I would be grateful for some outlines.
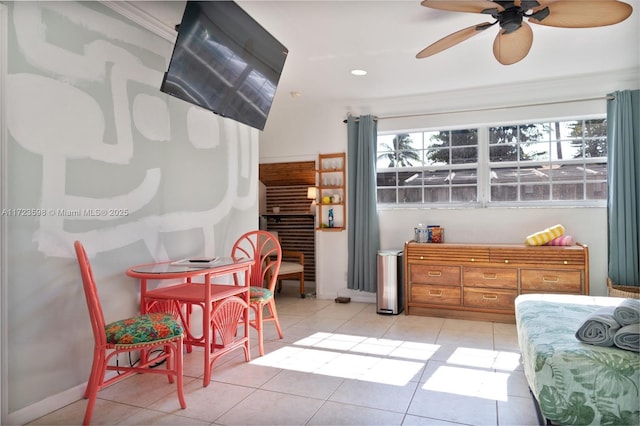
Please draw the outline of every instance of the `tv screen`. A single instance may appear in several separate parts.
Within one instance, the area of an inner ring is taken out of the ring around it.
[[[176,41],[168,69],[164,77],[160,90],[183,100],[263,131],[272,104],[288,50],[233,1],[188,1],[179,27]]]

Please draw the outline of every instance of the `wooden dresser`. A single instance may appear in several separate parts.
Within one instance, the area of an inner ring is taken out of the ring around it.
[[[502,322],[515,322],[514,311],[514,300],[519,294],[532,293],[552,293],[589,294],[589,264],[588,247],[584,245],[564,246],[530,246],[514,244],[437,244],[408,241],[404,246],[405,278],[405,314],[411,314]]]

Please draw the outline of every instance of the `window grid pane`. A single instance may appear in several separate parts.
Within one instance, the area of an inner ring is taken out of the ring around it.
[[[606,199],[606,192],[603,196],[601,185],[594,185],[587,189],[587,182],[592,181],[604,182],[606,187],[606,120],[578,120],[543,123],[529,123],[505,127],[490,128],[489,164],[491,168],[490,175],[490,202],[529,202],[533,201],[556,202],[599,200]],[[516,192],[513,187],[505,188],[503,186],[517,184]],[[518,144],[513,144],[513,138],[518,140]]]
[[[378,135],[378,154],[377,167],[378,203],[405,204],[435,203],[446,204],[461,202],[477,202],[478,186],[477,172],[478,152],[478,129],[464,129]]]
[[[561,205],[566,203],[602,201],[607,199],[607,163],[606,118],[585,120],[581,119],[486,127],[488,163],[479,163],[479,135],[482,128],[416,132],[378,135],[377,187],[378,204],[472,204],[507,203],[511,204],[539,202]],[[485,191],[479,191],[478,168],[487,170],[488,177]],[[480,193],[486,194],[484,200],[478,198]]]

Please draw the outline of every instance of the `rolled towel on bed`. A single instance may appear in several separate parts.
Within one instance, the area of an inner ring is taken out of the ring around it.
[[[614,344],[618,347],[622,349],[638,352],[640,352],[640,323],[636,323],[622,327],[618,330],[614,336]]]
[[[640,300],[636,299],[628,298],[622,301],[614,310],[613,315],[616,321],[622,326],[640,323]]]
[[[533,234],[526,237],[526,244],[534,246],[543,245],[554,239],[563,235],[565,230],[562,225],[559,224],[548,228],[544,230]]]
[[[575,245],[575,241],[573,237],[569,235],[562,235],[562,236],[555,238],[547,243],[546,244],[546,245],[555,246],[568,246]]]
[[[614,336],[616,332],[621,326],[615,319],[613,315],[614,306],[607,306],[598,309],[588,316],[583,322],[575,334],[577,339],[585,343],[598,346],[614,346]]]

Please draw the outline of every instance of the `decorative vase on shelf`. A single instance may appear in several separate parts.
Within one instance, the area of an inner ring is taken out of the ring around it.
[[[331,207],[328,211],[328,224],[329,228],[333,228],[334,226],[334,221],[333,210]]]

